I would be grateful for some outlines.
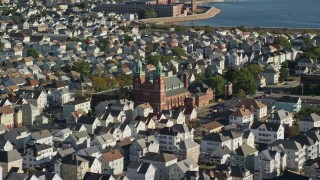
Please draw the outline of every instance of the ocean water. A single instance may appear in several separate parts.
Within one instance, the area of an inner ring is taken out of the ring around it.
[[[207,5],[216,7],[222,10],[222,12],[213,18],[202,20],[182,22],[183,25],[206,26],[241,26],[241,25],[249,27],[270,27],[293,28],[320,28],[320,0],[226,0],[223,2],[207,3],[205,2],[200,5]]]

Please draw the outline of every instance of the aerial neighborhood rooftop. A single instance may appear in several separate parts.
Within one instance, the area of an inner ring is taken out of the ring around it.
[[[144,12],[151,13],[149,7],[158,6],[168,7],[185,14],[194,8],[180,5],[170,1],[127,1],[123,2],[103,1],[82,1],[22,0],[14,1],[2,0],[0,10],[0,180],[93,180],[157,179],[176,180],[184,179],[203,180],[304,179],[319,179],[320,170],[320,35],[312,32],[278,30],[274,31],[244,27],[230,28],[190,27],[179,25],[151,24],[140,22],[141,10],[113,11],[109,7],[145,7]]]

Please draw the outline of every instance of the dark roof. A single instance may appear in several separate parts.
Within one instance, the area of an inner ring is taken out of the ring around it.
[[[310,114],[306,115],[308,116],[304,116],[306,117],[301,120],[302,121],[313,122],[320,121],[320,116],[314,113]]]
[[[252,124],[251,129],[256,129],[263,125],[265,125],[265,127],[266,127],[268,131],[272,131],[277,132],[281,125],[280,123],[272,123],[262,122],[256,121]]]
[[[142,157],[141,159],[142,161],[146,160],[153,161],[162,162],[166,162],[174,160],[177,160],[177,157],[175,155],[166,153],[152,153],[148,156]]]
[[[96,119],[96,117],[90,116],[82,116],[78,119],[77,123],[84,124],[91,124],[92,125]]]
[[[19,153],[16,149],[14,149],[10,151],[0,151],[0,162],[6,163],[15,161],[20,160],[22,159],[21,155]]]
[[[230,175],[233,177],[244,178],[248,176],[245,174],[249,173],[249,171],[243,167],[237,166],[231,166],[231,170]]]
[[[86,172],[84,177],[83,180],[108,180],[112,177],[113,177],[112,175],[102,174],[98,173]]]
[[[311,179],[311,178],[301,175],[291,172],[286,170],[283,174],[280,179],[283,180],[307,180]]]
[[[39,178],[39,177],[44,176],[45,178],[43,179],[50,180],[48,179],[53,179],[56,174],[57,173],[51,172],[37,171],[36,171],[32,173],[34,175]]]
[[[293,103],[297,103],[300,98],[296,97],[287,96],[283,96],[279,98],[275,101],[280,102],[284,102]]]

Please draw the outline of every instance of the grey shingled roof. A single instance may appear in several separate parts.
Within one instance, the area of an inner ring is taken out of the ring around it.
[[[243,144],[243,145],[234,150],[233,153],[237,154],[236,155],[245,157],[254,153],[258,151],[258,150],[246,144]]]
[[[315,113],[311,113],[313,114],[308,114],[306,117],[299,121],[313,122],[315,122],[320,121],[320,116]]]
[[[6,163],[11,162],[17,161],[18,160],[22,160],[22,158],[18,151],[15,149],[14,149],[10,151],[0,151],[0,162]]]
[[[177,158],[175,155],[166,153],[151,153],[151,155],[147,156],[141,158],[142,161],[146,160],[160,162],[168,162],[174,160],[178,159]]]

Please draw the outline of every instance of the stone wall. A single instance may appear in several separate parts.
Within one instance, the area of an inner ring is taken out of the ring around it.
[[[170,23],[175,22],[190,21],[194,20],[207,19],[215,16],[221,12],[221,10],[214,7],[212,7],[205,12],[206,13],[198,14],[189,15],[185,16],[171,17],[155,18],[145,19],[140,20],[141,22],[146,23]]]

